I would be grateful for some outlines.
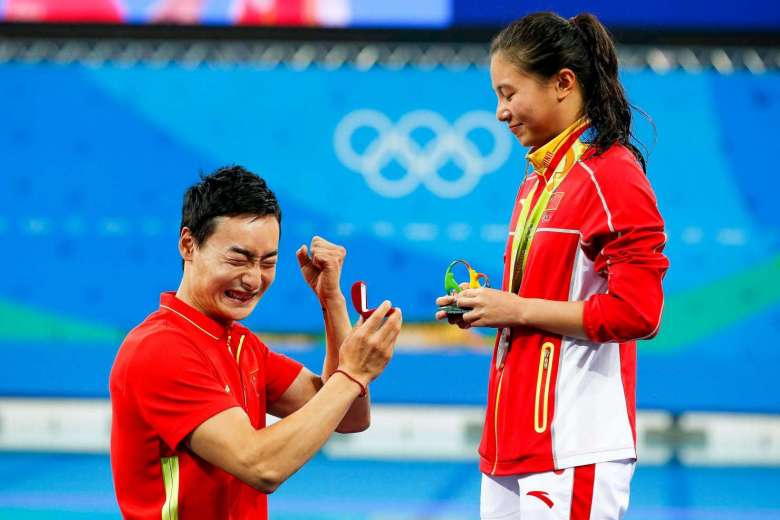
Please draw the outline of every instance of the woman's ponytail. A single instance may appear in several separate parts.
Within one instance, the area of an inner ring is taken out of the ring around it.
[[[593,143],[596,148],[603,151],[615,142],[621,143],[632,151],[644,169],[645,161],[641,152],[631,141],[631,108],[618,75],[618,61],[616,49],[611,37],[603,25],[591,14],[583,13],[572,18],[570,22],[578,31],[591,58],[591,81],[585,86],[585,111],[597,133]]]
[[[617,53],[611,37],[605,28],[593,15],[584,13],[567,20],[553,13],[534,13],[514,22],[500,32],[494,39],[491,46],[491,54],[500,51],[522,70],[548,79],[565,67],[573,70],[583,90],[584,109],[594,131],[592,144],[600,154],[616,143],[622,144],[631,150],[644,169],[645,161],[642,153],[631,141],[631,108],[619,79]]]

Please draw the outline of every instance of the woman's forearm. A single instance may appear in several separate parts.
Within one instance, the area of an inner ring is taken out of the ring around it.
[[[553,333],[580,339],[588,339],[584,329],[583,318],[584,301],[559,301],[531,298],[520,298],[520,304],[518,308],[517,321],[518,325],[536,328]]]

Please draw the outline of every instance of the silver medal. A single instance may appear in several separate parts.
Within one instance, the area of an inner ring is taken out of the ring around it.
[[[502,369],[509,347],[508,328],[503,328],[500,336],[496,356],[496,370]]]

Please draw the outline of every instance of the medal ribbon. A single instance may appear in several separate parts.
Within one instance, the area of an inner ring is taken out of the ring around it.
[[[535,232],[552,196],[576,162],[573,146],[589,126],[584,124],[570,135],[555,152],[545,172],[552,172],[549,182],[540,176],[531,191],[523,200],[515,231],[511,262],[513,267],[509,285],[513,293],[518,295],[527,259]],[[562,171],[554,173],[564,156],[567,160]],[[537,196],[537,191],[541,188],[541,192]]]

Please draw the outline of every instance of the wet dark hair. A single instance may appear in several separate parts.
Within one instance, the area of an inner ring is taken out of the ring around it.
[[[184,195],[180,231],[185,227],[189,228],[197,246],[203,244],[214,231],[216,217],[250,214],[262,217],[273,215],[281,227],[281,210],[276,197],[262,178],[240,166],[222,167],[207,175],[201,175],[201,181],[187,189]]]
[[[615,46],[609,33],[594,15],[584,13],[567,20],[554,13],[542,12],[531,14],[515,21],[501,31],[492,41],[490,51],[491,56],[499,52],[522,71],[548,80],[564,68],[570,68],[574,73],[583,91],[585,115],[589,118],[592,128],[591,143],[596,149],[596,153],[602,153],[614,143],[619,143],[629,148],[645,170],[646,164],[642,152],[632,143],[631,122],[632,118],[631,109],[618,75],[618,61]]]

